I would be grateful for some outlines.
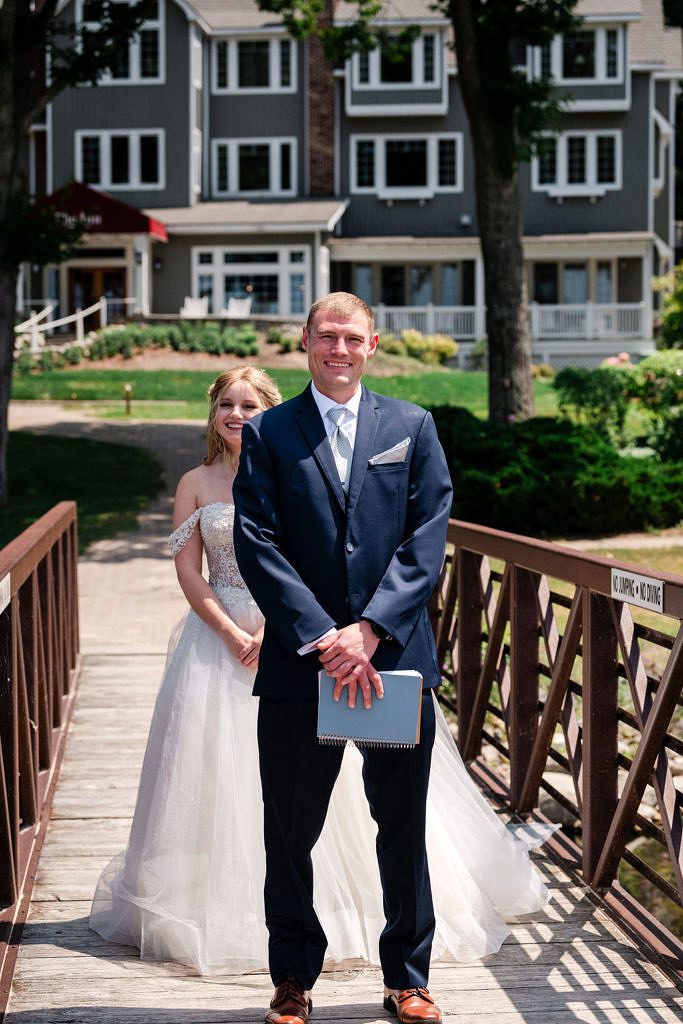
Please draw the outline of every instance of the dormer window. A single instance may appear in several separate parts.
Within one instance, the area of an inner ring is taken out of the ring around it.
[[[361,89],[376,89],[432,86],[441,81],[441,51],[437,43],[442,37],[434,32],[424,32],[414,40],[410,47],[397,59],[392,59],[387,49],[379,48],[373,51],[356,54],[351,60],[353,87]]]
[[[588,84],[621,82],[624,78],[624,30],[616,27],[600,27],[592,29],[584,29],[555,38],[543,46],[532,49],[532,70],[534,77],[552,78],[557,84]]]

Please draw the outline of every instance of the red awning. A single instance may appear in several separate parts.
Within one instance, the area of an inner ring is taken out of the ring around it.
[[[168,238],[165,224],[112,196],[79,182],[72,182],[45,198],[44,203],[49,206],[68,223],[74,224],[78,221],[84,224],[88,234],[148,234],[156,240],[167,242]]]

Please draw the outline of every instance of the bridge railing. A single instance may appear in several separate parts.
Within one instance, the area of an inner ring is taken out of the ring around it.
[[[683,971],[683,935],[673,934],[661,921],[674,922],[683,902],[683,697],[683,578],[559,546],[453,520],[449,527],[449,555],[441,580],[436,642],[446,687],[441,700],[457,714],[459,748],[479,778],[512,810],[525,815],[539,806],[539,798],[554,800],[566,827],[552,839],[552,849],[678,972]],[[646,887],[657,895],[657,918],[632,894]],[[620,883],[628,877],[631,894]]]
[[[56,778],[72,702],[79,644],[77,586],[77,523],[75,502],[61,502],[0,551],[0,978],[5,972],[5,961],[11,950],[12,923],[27,909],[21,905],[26,902],[45,825],[42,814],[51,795]]]

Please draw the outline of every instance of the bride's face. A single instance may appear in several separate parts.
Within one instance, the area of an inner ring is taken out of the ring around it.
[[[245,381],[239,381],[225,388],[220,397],[214,421],[216,430],[234,454],[238,454],[241,448],[242,430],[243,423],[252,418],[265,408],[254,388]]]

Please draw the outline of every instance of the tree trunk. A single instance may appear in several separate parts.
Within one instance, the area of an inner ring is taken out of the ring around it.
[[[492,78],[513,80],[508,38],[502,36],[486,37],[481,35],[480,0],[449,0],[449,13],[454,27],[459,83],[468,119],[473,149],[476,180],[476,202],[484,267],[489,371],[489,418],[497,422],[525,419],[535,414],[531,372],[531,348],[524,271],[521,207],[515,149],[514,109],[512,94],[494,97],[488,87]]]
[[[477,207],[485,275],[486,320],[488,343],[489,416],[493,421],[506,422],[528,419],[535,411],[531,372],[531,348],[522,238],[522,222],[517,171],[505,177],[479,157],[475,148],[475,164],[477,176]]]
[[[8,500],[7,459],[8,424],[8,410],[11,387],[15,338],[14,329],[16,306],[17,269],[0,266],[0,505],[6,505]]]

